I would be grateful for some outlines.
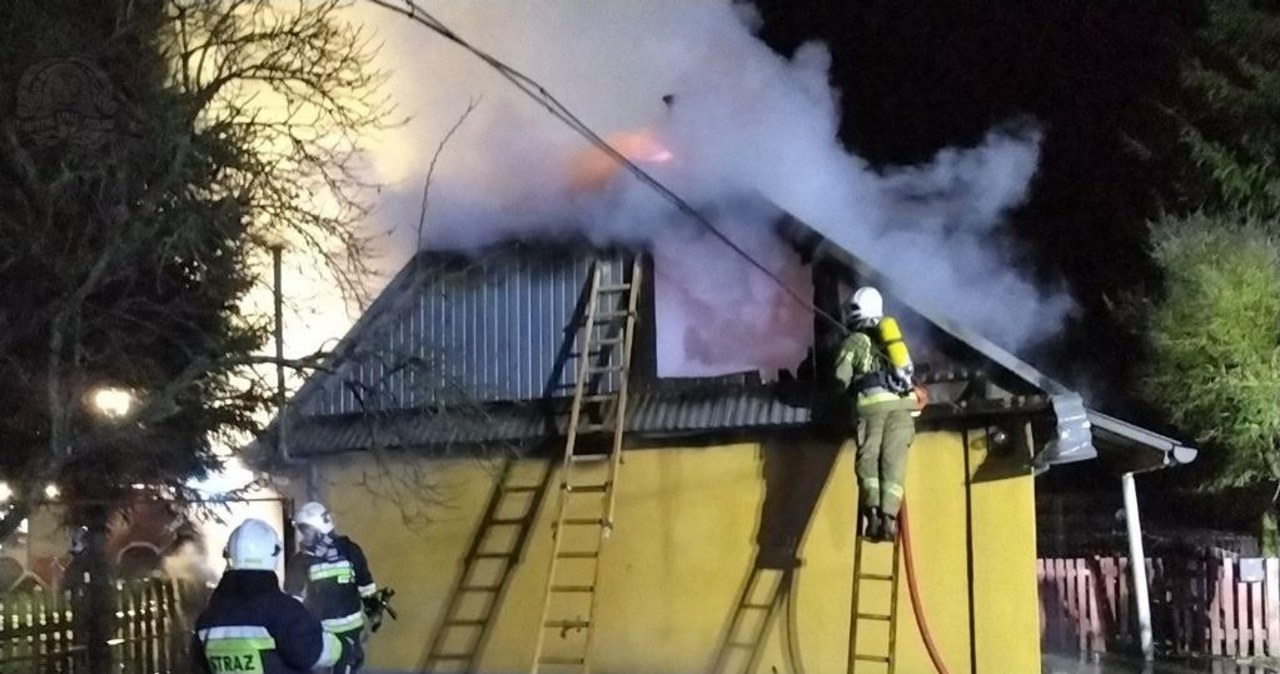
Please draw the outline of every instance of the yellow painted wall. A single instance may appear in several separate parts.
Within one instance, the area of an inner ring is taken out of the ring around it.
[[[765,634],[754,672],[844,673],[848,639],[855,495],[851,449],[795,440],[698,448],[628,450],[619,482],[615,532],[604,548],[593,660],[597,672],[711,672],[744,586],[758,558],[786,557],[788,537],[801,537],[792,593]],[[436,507],[398,506],[411,471],[360,457],[327,461],[325,493],[340,528],[364,546],[380,584],[396,587],[400,621],[388,624],[369,642],[369,671],[421,671],[445,606],[487,504],[499,464],[463,459],[433,461],[411,473],[432,483]],[[971,672],[965,512],[966,475],[992,468],[982,438],[948,433],[925,433],[913,445],[907,487],[918,579],[929,627],[951,673]],[[978,673],[1035,672],[1039,669],[1032,478],[1024,476],[972,483],[974,640]],[[516,567],[480,659],[481,672],[512,672],[529,669],[548,564],[555,490],[549,490],[522,562]],[[898,673],[933,672],[917,632],[905,581],[899,591]],[[890,546],[866,546],[868,573],[888,567]],[[529,460],[515,466],[520,483],[535,484],[546,463]],[[863,627],[860,651],[882,650],[873,627]],[[766,570],[758,577],[765,591],[781,574]],[[745,671],[740,660],[731,658],[722,671]],[[876,665],[860,665],[859,672],[884,671]],[[397,490],[376,486],[398,480]],[[764,555],[756,545],[763,528]]]

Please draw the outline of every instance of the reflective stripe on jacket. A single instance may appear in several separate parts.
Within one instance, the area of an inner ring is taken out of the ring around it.
[[[212,595],[204,611],[197,620],[192,642],[192,659],[197,670],[209,674],[299,674],[320,667],[333,666],[342,654],[342,645],[337,637],[324,631],[319,621],[308,613],[300,603],[280,590],[276,574],[271,571],[233,571],[225,573]]]
[[[376,590],[364,553],[358,545],[346,537],[334,535],[313,551],[303,550],[291,557],[286,578],[286,592],[302,598],[308,610],[321,620],[326,630],[339,633],[362,628],[365,619],[362,598],[372,595]]]

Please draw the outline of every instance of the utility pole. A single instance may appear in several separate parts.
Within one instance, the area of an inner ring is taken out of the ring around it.
[[[279,456],[286,465],[296,465],[300,463],[292,457],[291,453],[288,417],[286,413],[287,396],[284,348],[283,315],[283,282],[282,259],[284,246],[282,242],[275,242],[270,245],[273,264],[273,291],[274,319],[273,334],[275,345],[276,375],[277,435],[277,448]],[[305,469],[306,491],[308,499],[314,500],[319,498],[314,464],[308,461]]]
[[[287,462],[290,458],[288,440],[288,425],[285,414],[286,392],[284,361],[282,272],[282,263],[283,243],[276,243],[271,246],[273,265],[274,334],[276,365],[276,392],[277,414],[278,449],[281,456]]]

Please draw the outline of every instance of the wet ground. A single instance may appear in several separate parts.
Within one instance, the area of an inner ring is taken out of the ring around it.
[[[1071,656],[1060,656],[1045,654],[1042,658],[1042,674],[1280,674],[1280,661],[1247,663],[1226,659],[1194,659],[1162,660],[1147,664],[1138,659],[1109,655],[1094,659],[1084,660]]]

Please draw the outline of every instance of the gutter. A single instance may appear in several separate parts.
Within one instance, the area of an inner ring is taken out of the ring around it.
[[[1154,450],[1159,453],[1158,457],[1135,468],[1132,472],[1139,473],[1192,463],[1198,455],[1198,450],[1174,439],[1093,410],[1088,410],[1088,420],[1101,435],[1120,444]]]

